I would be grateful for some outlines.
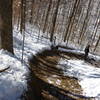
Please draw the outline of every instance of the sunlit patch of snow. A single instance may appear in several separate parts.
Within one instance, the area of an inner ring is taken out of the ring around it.
[[[78,50],[79,49],[74,49],[72,50],[63,48],[59,48],[59,50],[65,52],[69,52],[78,54],[82,53],[80,54],[84,54],[84,51]]]
[[[63,67],[66,67],[61,69],[64,69],[64,75],[75,77],[79,79],[79,83],[81,86],[83,90],[83,95],[91,97],[98,97],[100,94],[100,68],[96,68],[93,66],[82,60],[77,60],[73,59],[71,60],[61,59],[59,62],[59,64],[67,65]]]
[[[56,83],[57,85],[61,85],[61,80],[57,79]]]
[[[66,46],[73,49],[77,49],[78,51],[79,47],[77,47],[74,45],[70,43],[71,44],[66,44],[68,43],[61,41],[63,42],[61,42],[57,45],[60,45],[66,47]]]
[[[54,84],[54,81],[50,78],[47,79],[48,83],[53,84]]]
[[[98,97],[100,94],[100,78],[85,78],[79,82],[83,89],[83,94],[87,96],[94,97]]]
[[[24,51],[24,60],[27,61],[28,57],[32,55],[33,53],[35,56],[36,53],[41,51],[41,50],[45,48],[49,48],[49,46],[45,44],[42,44],[42,41],[37,42],[37,38],[33,36],[37,35],[36,36],[39,34],[35,34],[34,31],[32,32],[27,32],[30,30],[26,30],[25,35]],[[19,32],[17,32],[16,27],[15,25],[15,28],[13,36],[14,40],[13,38],[14,42],[14,51],[16,56],[21,59],[22,55],[22,44],[23,38],[21,33]],[[45,41],[46,43],[49,41]],[[30,29],[29,27],[28,29]],[[36,29],[32,29],[34,30]]]
[[[52,77],[57,78],[59,76],[55,75],[52,75]]]
[[[48,77],[47,79],[48,83],[57,85],[61,85],[61,80],[58,79],[51,76],[52,77]]]

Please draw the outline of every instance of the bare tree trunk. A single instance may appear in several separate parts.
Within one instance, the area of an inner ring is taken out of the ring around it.
[[[30,18],[29,22],[32,24],[33,22],[32,23],[33,19],[33,8],[34,0],[32,0],[31,3],[31,7]]]
[[[99,12],[95,25],[94,24],[95,30],[93,31],[92,38],[92,45],[95,39],[96,33],[97,35],[97,30],[99,26],[100,21],[99,23],[98,20],[99,22],[100,13],[100,12]]]
[[[64,42],[66,41],[67,36],[70,37],[68,35],[70,34],[69,31],[72,26],[71,21],[73,21],[74,16],[77,8],[78,3],[79,5],[80,0],[76,0],[74,5],[73,10],[71,14],[68,22],[68,26],[65,33]]]
[[[96,43],[94,50],[95,51],[99,43],[100,39],[100,34],[99,37]]]
[[[21,9],[20,10],[19,8],[19,12],[17,20],[17,31],[20,27],[18,26],[20,25],[21,17]],[[20,9],[21,7],[21,6],[20,4]]]
[[[54,15],[53,20],[52,29],[51,27],[50,34],[51,32],[50,40],[52,43],[53,39],[54,31],[56,23],[57,15],[59,7],[60,1],[61,0],[58,0],[57,4]]]
[[[21,20],[20,27],[20,31],[22,34],[22,30],[25,29],[25,17],[26,5],[26,0],[21,0]]]
[[[13,40],[12,25],[12,4],[13,4],[12,0],[0,0],[0,49],[2,49],[2,48],[9,51],[9,52],[13,53]]]
[[[36,18],[34,24],[37,25],[38,25],[39,20],[38,22],[39,18],[39,14],[40,8],[42,3],[41,0],[40,0],[38,6],[37,11],[35,17],[36,15]]]
[[[46,29],[47,23],[47,22],[50,10],[52,2],[52,0],[50,0],[49,3],[49,5],[47,9],[47,12],[44,25],[43,32],[44,34]]]
[[[84,20],[83,26],[81,30],[78,42],[80,44],[81,43],[86,30],[87,26],[87,25],[89,18],[88,19],[90,10],[91,6],[90,8],[92,0],[89,0],[87,11],[86,16]]]
[[[71,35],[71,32],[75,18],[76,13],[79,7],[80,0],[77,0],[77,2],[74,9],[72,10],[74,10],[73,13],[71,20],[72,21],[68,24],[70,24],[69,27],[67,34],[68,34],[67,37],[67,44]]]

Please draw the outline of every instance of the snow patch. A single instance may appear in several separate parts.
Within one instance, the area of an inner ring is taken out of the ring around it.
[[[5,71],[1,73],[0,74],[0,100],[18,100],[22,94],[25,89],[26,91],[27,83],[26,78],[27,74],[26,74],[28,71],[27,67],[24,65],[22,66],[21,62],[14,56],[6,51],[2,50],[0,50],[0,69],[2,70],[3,68],[10,67],[10,68]]]
[[[59,64],[63,64],[65,68],[61,68],[64,70],[64,75],[67,76],[75,77],[79,79],[79,83],[81,86],[83,90],[83,95],[90,97],[98,97],[100,94],[100,68],[96,68],[88,63],[82,60],[74,60],[76,59],[67,60],[61,59],[59,62]]]

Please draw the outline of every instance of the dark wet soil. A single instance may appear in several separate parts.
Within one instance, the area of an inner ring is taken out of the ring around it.
[[[26,94],[25,98],[27,98],[24,100],[96,100],[93,98],[86,97],[82,95],[82,89],[78,82],[78,79],[77,79],[73,77],[64,76],[63,73],[63,71],[57,67],[58,63],[61,58],[68,59],[81,59],[83,58],[83,54],[82,56],[78,55],[77,56],[69,53],[60,52],[55,50],[51,51],[50,50],[46,50],[41,53],[40,53],[33,57],[30,61],[30,80],[28,82],[28,87],[29,89],[27,93],[24,94]],[[61,66],[63,65],[58,65]]]

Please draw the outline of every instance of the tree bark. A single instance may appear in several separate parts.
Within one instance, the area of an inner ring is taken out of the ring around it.
[[[53,18],[53,19],[52,23],[53,21],[52,27],[50,31],[51,34],[50,39],[51,43],[53,41],[54,31],[56,23],[57,16],[59,7],[60,1],[61,0],[58,0],[57,3],[57,4]]]
[[[13,40],[12,25],[12,3],[13,5],[12,0],[0,0],[0,49],[4,49],[12,53],[13,53]]]
[[[22,32],[25,28],[25,14],[26,4],[26,0],[21,0],[21,18],[20,27],[20,31],[22,35]]]
[[[94,51],[95,51],[100,41],[100,34],[98,38],[98,39],[95,45]]]
[[[73,7],[72,12],[69,18],[68,22],[68,26],[65,33],[64,41],[65,43],[66,39],[68,39],[69,38],[71,33],[69,31],[71,30],[73,23],[74,19],[78,6],[80,2],[80,0],[76,0]],[[68,40],[67,41],[68,43]]]
[[[82,41],[86,31],[87,26],[89,19],[90,15],[89,17],[91,7],[92,1],[93,0],[89,0],[87,11],[83,24],[79,37],[78,43],[81,44]]]
[[[52,3],[52,0],[49,1],[49,7],[48,5],[46,16],[44,25],[43,32],[44,33],[45,33],[47,25],[48,18],[51,7]]]

